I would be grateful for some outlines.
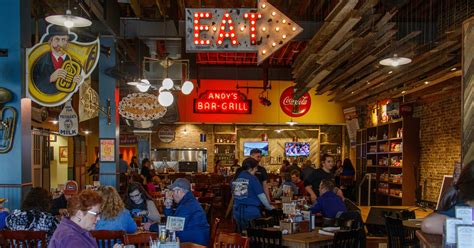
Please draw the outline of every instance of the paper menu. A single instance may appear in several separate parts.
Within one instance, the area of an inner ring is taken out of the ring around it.
[[[461,219],[463,220],[463,224],[470,225],[472,224],[473,216],[473,212],[471,207],[465,206],[456,206],[455,209],[455,214],[456,218]]]
[[[444,229],[444,241],[445,245],[451,244],[455,244],[456,242],[456,225],[460,225],[464,223],[463,222],[461,219],[453,218],[447,218],[445,222]]]
[[[474,247],[474,226],[470,225],[457,225],[456,228],[456,232],[457,248],[470,248]]]
[[[295,214],[296,212],[296,205],[292,203],[283,203],[282,208],[284,214]]]
[[[166,225],[166,229],[172,231],[183,231],[185,222],[185,218],[181,217],[169,216],[168,215]]]

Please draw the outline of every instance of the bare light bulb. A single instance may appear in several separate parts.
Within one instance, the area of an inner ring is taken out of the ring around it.
[[[67,18],[64,22],[64,26],[68,28],[72,28],[74,26],[74,22],[68,18],[68,20]]]

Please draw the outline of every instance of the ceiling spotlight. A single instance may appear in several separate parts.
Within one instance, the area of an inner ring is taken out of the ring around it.
[[[457,69],[458,68],[454,67],[450,70],[452,71],[456,71]]]
[[[400,92],[403,94],[404,94],[407,92],[405,91]]]
[[[262,9],[266,8],[266,4],[262,4],[261,7]]]
[[[289,122],[287,122],[285,123],[291,126],[293,126],[297,124],[297,122],[294,122],[291,118]]]
[[[429,84],[429,81],[425,81],[424,84],[427,85]]]
[[[84,132],[85,135],[89,135],[91,132],[92,131],[86,130]]]
[[[272,16],[276,16],[276,12],[274,10],[271,14]]]
[[[411,63],[413,61],[409,58],[403,57],[398,57],[395,53],[392,57],[384,59],[379,62],[381,65],[388,66],[396,67],[400,65],[403,65]]]
[[[86,27],[91,26],[92,22],[89,20],[85,18],[77,16],[72,15],[71,11],[68,8],[65,15],[52,15],[45,18],[46,21],[50,23],[55,25],[64,26],[68,28],[77,27]]]
[[[393,72],[394,71],[389,71],[388,74],[392,74]]]

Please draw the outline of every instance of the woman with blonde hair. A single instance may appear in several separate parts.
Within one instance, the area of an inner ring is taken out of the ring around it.
[[[115,188],[110,186],[101,186],[98,191],[101,195],[103,199],[103,203],[101,209],[101,216],[100,220],[96,223],[96,230],[111,230],[113,231],[122,230],[128,233],[133,233],[137,231],[137,226],[135,222],[131,216],[129,212],[125,207],[124,203]]]

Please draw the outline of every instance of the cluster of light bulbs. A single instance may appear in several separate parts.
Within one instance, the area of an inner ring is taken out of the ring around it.
[[[162,86],[157,90],[159,91],[158,100],[160,104],[165,107],[168,107],[172,105],[174,101],[174,97],[171,91],[174,87],[174,81],[170,78],[165,78],[162,82]],[[131,85],[135,85],[140,92],[147,92],[152,86],[148,79],[142,79],[138,82],[131,82],[127,84]],[[185,95],[189,95],[193,91],[194,87],[193,83],[187,79],[181,86],[181,92]]]

